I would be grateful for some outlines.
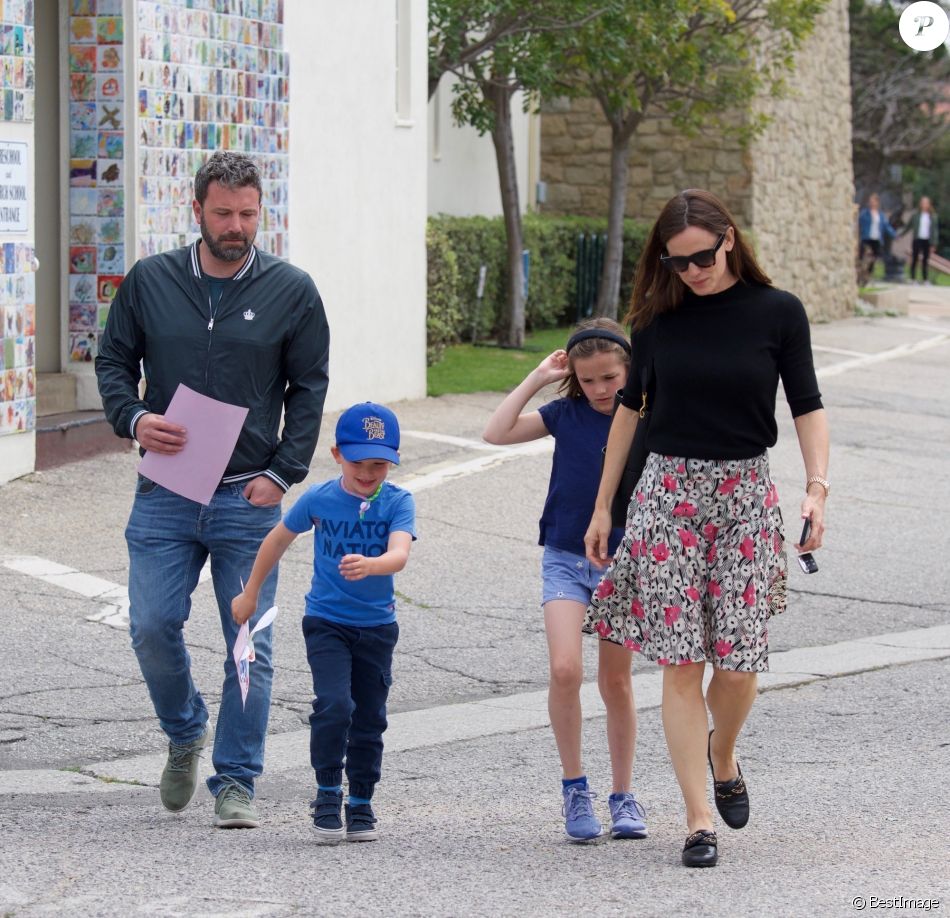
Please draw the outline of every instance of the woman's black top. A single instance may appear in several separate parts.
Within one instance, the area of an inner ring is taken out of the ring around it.
[[[777,385],[780,377],[794,418],[822,407],[811,351],[809,322],[801,301],[792,294],[770,287],[739,282],[717,294],[698,296],[688,291],[679,307],[656,318],[656,335],[633,334],[633,360],[622,404],[637,411],[641,404],[639,369],[649,357],[644,339],[653,339],[655,388],[648,442],[649,450],[665,455],[710,459],[745,459],[759,455],[777,442],[775,411]]]

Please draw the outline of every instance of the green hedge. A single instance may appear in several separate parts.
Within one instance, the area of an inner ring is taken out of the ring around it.
[[[428,257],[428,358],[430,365],[440,359],[446,345],[460,341],[492,337],[497,331],[505,300],[506,259],[504,224],[502,218],[440,216],[429,218],[427,235]],[[602,233],[606,231],[606,220],[593,218],[526,215],[524,219],[524,242],[531,255],[528,299],[526,305],[526,327],[529,331],[576,322],[575,269],[577,236],[582,233]],[[635,269],[649,226],[629,220],[624,225],[624,251],[621,284],[621,313],[629,299]],[[484,294],[480,304],[476,295],[481,264],[487,265]]]

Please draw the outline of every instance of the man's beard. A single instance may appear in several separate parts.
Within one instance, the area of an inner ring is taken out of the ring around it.
[[[228,262],[238,262],[245,258],[253,245],[254,237],[249,237],[243,234],[229,234],[216,239],[210,234],[203,215],[199,223],[202,238],[211,254],[217,259]]]

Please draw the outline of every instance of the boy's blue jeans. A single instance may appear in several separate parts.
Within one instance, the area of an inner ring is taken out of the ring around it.
[[[225,642],[224,680],[212,755],[215,774],[207,780],[209,789],[215,796],[229,780],[238,783],[253,795],[254,779],[261,774],[272,683],[272,626],[254,637],[256,659],[250,668],[250,688],[244,710],[232,652],[238,629],[231,616],[230,602],[241,590],[240,578],[247,582],[260,542],[280,519],[280,506],[262,508],[251,505],[242,494],[247,482],[219,486],[208,507],[182,497],[140,476],[126,533],[130,562],[129,589],[132,644],[162,729],[173,743],[186,746],[203,734],[209,717],[207,707],[192,679],[183,630],[191,608],[191,596],[205,561],[210,553],[212,578]],[[258,610],[250,625],[273,604],[277,579],[276,567],[261,589]]]
[[[362,628],[343,625],[312,615],[305,615],[302,624],[314,686],[313,711],[309,718],[311,726],[311,761],[319,785],[331,787],[341,784],[345,761],[349,795],[370,799],[380,778],[383,749],[382,735],[387,726],[386,703],[392,680],[392,659],[399,632],[398,623]]]

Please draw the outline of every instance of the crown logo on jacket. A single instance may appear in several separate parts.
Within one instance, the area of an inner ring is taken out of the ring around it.
[[[250,321],[254,319],[256,315],[253,310],[249,308],[245,312],[244,310],[243,316],[245,320]]]

